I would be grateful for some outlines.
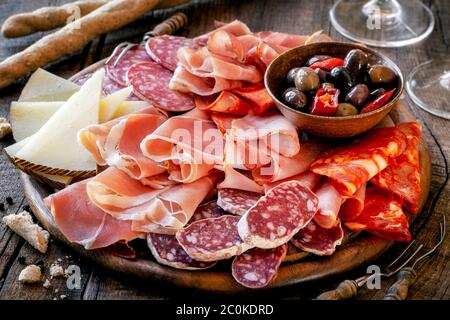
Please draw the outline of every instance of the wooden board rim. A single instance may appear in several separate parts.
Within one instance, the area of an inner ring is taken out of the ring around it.
[[[71,247],[76,253],[89,259],[98,265],[115,272],[147,280],[168,282],[178,287],[196,289],[224,294],[255,292],[255,289],[249,289],[240,285],[232,278],[231,271],[226,272],[210,270],[198,271],[192,271],[180,270],[165,266],[153,261],[139,258],[134,260],[129,260],[115,256],[106,250],[86,250],[79,245],[69,242],[58,229],[51,214],[45,205],[43,199],[49,192],[43,185],[21,171],[21,178],[26,198],[34,214],[53,237]],[[265,288],[258,290],[269,290],[313,281],[350,271],[362,265],[370,263],[379,257],[395,243],[365,234],[342,246],[330,257],[314,257],[291,263],[283,263],[276,278]],[[428,196],[430,186],[431,170],[431,164],[425,145],[421,142],[420,153],[422,196],[420,207],[422,209]],[[396,123],[416,120],[404,103],[400,103],[390,114],[392,120]],[[104,62],[100,61],[77,74],[73,78],[93,71],[102,66]],[[152,256],[149,249],[148,254]]]

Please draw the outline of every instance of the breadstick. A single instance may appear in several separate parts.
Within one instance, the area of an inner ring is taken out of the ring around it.
[[[46,31],[65,26],[67,24],[88,14],[112,0],[83,0],[69,3],[59,7],[44,7],[29,13],[23,13],[11,16],[4,23],[1,30],[4,37],[11,38],[21,37],[42,31]],[[188,0],[162,0],[154,9],[162,9],[174,7],[188,2]]]
[[[18,79],[29,74],[38,68],[46,65],[64,56],[69,55],[81,49],[91,41],[101,35],[120,28],[130,23],[156,7],[160,0],[113,0],[82,18],[43,38],[36,42],[26,49],[8,58],[0,63],[0,89],[5,87],[11,84]]]

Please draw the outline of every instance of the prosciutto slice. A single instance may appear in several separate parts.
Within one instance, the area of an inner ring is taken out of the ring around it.
[[[417,213],[419,205],[421,190],[420,181],[419,146],[421,134],[421,128],[420,124],[414,122],[412,123],[399,123],[398,128],[407,136],[407,147],[404,153],[398,157],[390,161],[388,167],[373,178],[371,181],[372,182],[382,188],[393,193],[405,201],[408,209],[413,213]]]
[[[92,155],[99,166],[114,166],[124,171],[133,178],[139,180],[143,180],[148,177],[163,173],[166,169],[143,155],[140,149],[140,143],[146,136],[150,134],[168,118],[155,108],[151,107],[138,112],[103,124],[91,125],[80,131],[78,135],[79,140]]]
[[[314,221],[323,228],[329,229],[334,227],[338,221],[338,215],[343,199],[340,193],[335,189],[333,185],[329,180],[326,180],[318,186],[314,191],[319,200],[318,205],[318,211],[314,217]]]
[[[411,241],[411,235],[409,231],[409,223],[402,209],[401,204],[392,193],[390,193],[376,186],[369,186],[367,189],[365,199],[365,206],[363,212],[353,219],[353,220],[345,222],[345,226],[351,230],[359,231],[360,230],[365,230],[375,235],[389,240],[404,241]]]
[[[213,122],[209,118],[207,114],[197,110],[194,110],[186,114],[170,118],[155,131],[142,140],[140,147],[144,155],[153,161],[167,168],[170,175],[169,179],[182,183],[189,183],[208,175],[211,170],[217,165],[221,165],[223,161],[223,139],[222,135]]]
[[[89,180],[87,180],[74,184],[46,198],[45,203],[51,212],[59,229],[69,241],[80,244],[86,249],[93,249],[104,248],[120,241],[130,241],[143,235],[139,232],[132,231],[130,221],[125,221],[117,220],[94,205],[89,198],[86,192],[86,186]]]
[[[244,35],[251,34],[251,31],[246,24],[238,20],[235,20],[229,23],[220,23],[220,26],[214,30],[208,33],[202,35],[198,37],[194,38],[194,42],[198,45],[201,46],[205,46],[207,43],[211,35],[216,32],[220,30],[226,31],[227,32],[235,36],[240,36]]]
[[[264,184],[264,190],[266,194],[268,190],[269,190],[284,182],[290,181],[294,180],[300,182],[305,186],[311,190],[313,190],[317,184],[318,184],[322,177],[310,171],[306,171],[302,173],[288,178],[267,184]]]
[[[333,152],[321,157],[311,165],[311,170],[315,173],[329,177],[337,191],[344,196],[351,196],[361,187],[372,178],[387,167],[390,160],[395,158],[402,154],[406,146],[406,138],[400,129],[395,127],[391,128],[381,128],[372,130],[362,138],[348,145],[337,148]]]

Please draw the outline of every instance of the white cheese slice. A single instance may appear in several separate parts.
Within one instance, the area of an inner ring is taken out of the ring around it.
[[[80,89],[80,87],[70,81],[55,75],[43,69],[37,69],[30,78],[24,88],[18,101],[65,101]]]
[[[128,98],[132,91],[132,87],[126,87],[102,99],[100,106],[100,120],[99,118],[100,123],[103,123],[113,119],[113,116],[120,104],[124,102]]]
[[[148,107],[151,105],[147,102],[143,101],[124,101],[119,105],[115,111],[114,115],[113,113],[112,119],[118,118],[138,111]]]
[[[30,139],[28,143],[17,152],[16,157],[29,163],[34,170],[45,173],[50,173],[51,169],[61,169],[69,171],[88,171],[95,170],[96,164],[88,152],[77,142],[77,135],[79,130],[89,125],[98,123],[99,117],[99,108],[104,76],[104,69],[98,71],[83,85],[79,91],[75,94],[62,106],[55,113]],[[36,165],[41,166],[37,169]]]
[[[37,132],[52,116],[65,102],[12,102],[10,110],[10,119],[13,132],[13,136],[16,141],[20,141],[25,138],[30,136]]]

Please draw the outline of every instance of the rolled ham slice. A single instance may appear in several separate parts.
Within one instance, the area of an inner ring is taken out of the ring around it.
[[[211,170],[216,166],[220,166],[223,161],[223,139],[222,135],[213,122],[206,113],[196,110],[190,112],[180,116],[172,117],[151,134],[143,139],[140,146],[143,153],[147,158],[167,168],[170,175],[169,179],[182,183],[190,183],[208,175]]]
[[[165,168],[144,156],[140,148],[140,143],[146,136],[150,134],[168,118],[155,108],[150,107],[137,113],[129,115],[123,117],[103,124],[91,125],[80,131],[78,135],[79,141],[92,155],[99,166],[114,166],[124,171],[134,179],[141,180],[164,172]]]
[[[318,186],[314,191],[319,201],[318,204],[318,211],[314,217],[314,221],[323,228],[327,229],[332,228],[337,224],[338,220],[338,215],[343,199],[341,195],[335,188],[329,180],[326,180]]]
[[[59,229],[69,241],[80,244],[86,249],[96,249],[109,246],[119,241],[129,241],[142,236],[143,233],[132,231],[130,221],[122,221],[116,219],[99,208],[91,202],[86,192],[86,186],[89,180],[81,181],[45,198],[45,202],[52,214]]]
[[[235,20],[229,23],[221,23],[219,27],[216,29],[212,31],[197,37],[193,39],[195,43],[200,46],[205,46],[207,43],[211,35],[217,31],[222,30],[227,32],[235,36],[241,36],[249,34],[251,34],[251,31],[246,24],[238,20]]]
[[[264,193],[282,183],[285,182],[294,180],[300,182],[305,186],[311,190],[313,190],[317,184],[318,184],[322,177],[310,171],[306,171],[302,173],[288,178],[271,183],[268,184],[264,184]]]

